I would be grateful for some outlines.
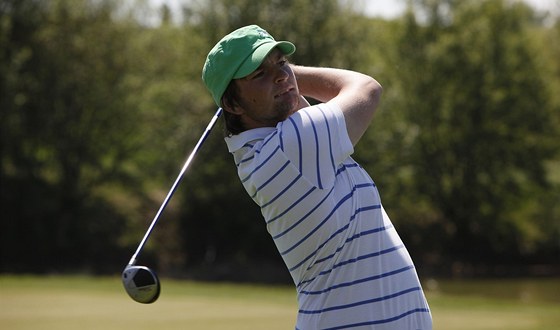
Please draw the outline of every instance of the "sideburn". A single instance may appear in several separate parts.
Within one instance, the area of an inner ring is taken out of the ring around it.
[[[225,125],[224,132],[225,136],[236,135],[246,130],[243,125],[241,120],[241,116],[233,113],[228,110],[239,104],[238,100],[239,96],[239,90],[237,86],[233,80],[229,84],[222,97],[222,103],[224,110],[224,115]]]

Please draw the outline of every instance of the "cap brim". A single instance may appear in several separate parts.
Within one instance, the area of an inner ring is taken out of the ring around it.
[[[234,75],[232,79],[239,79],[247,76],[253,72],[261,65],[264,60],[273,49],[277,47],[282,51],[284,55],[290,55],[294,53],[296,48],[292,43],[285,41],[279,41],[277,42],[271,42],[265,43],[261,45],[256,49],[247,58],[241,65]]]

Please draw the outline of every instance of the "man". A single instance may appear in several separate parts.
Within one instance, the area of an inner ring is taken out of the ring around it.
[[[251,25],[239,29],[224,37],[209,53],[203,69],[203,79],[214,100],[224,111],[228,135],[225,140],[237,166],[240,179],[249,195],[260,207],[268,229],[296,285],[299,305],[296,329],[432,329],[431,314],[416,273],[412,260],[383,208],[375,185],[369,176],[350,156],[370,123],[380,100],[381,86],[371,77],[355,72],[337,69],[304,67],[289,64],[286,57],[295,51],[295,45],[286,41],[277,41],[259,26]],[[310,107],[303,95],[324,103]]]

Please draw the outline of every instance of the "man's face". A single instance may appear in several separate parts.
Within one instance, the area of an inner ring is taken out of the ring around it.
[[[235,80],[239,93],[238,105],[234,107],[241,117],[245,129],[249,129],[261,127],[274,127],[277,123],[286,119],[290,115],[298,110],[299,98],[299,92],[295,76],[285,56],[280,50],[276,48],[270,52],[259,68],[246,77]]]

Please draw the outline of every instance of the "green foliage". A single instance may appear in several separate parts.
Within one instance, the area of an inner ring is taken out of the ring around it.
[[[290,286],[273,286],[208,283],[162,279],[162,294],[156,303],[147,306],[133,302],[126,294],[118,277],[32,276],[0,276],[0,321],[6,329],[92,329],[119,330],[124,328],[145,329],[181,329],[205,330],[238,329],[242,330],[265,329],[269,330],[293,328],[297,309],[294,289]],[[544,330],[556,329],[560,321],[558,289],[560,281],[556,279],[506,280],[483,281],[479,280],[445,281],[431,280],[424,286],[433,316],[435,328],[450,330],[483,329]]]
[[[216,109],[199,76],[208,50],[227,32],[247,24],[260,24],[277,38],[294,42],[298,50],[291,60],[297,64],[340,67],[372,74],[384,87],[383,102],[370,129],[356,148],[355,158],[370,172],[379,187],[386,208],[418,264],[425,270],[449,259],[472,264],[495,263],[554,263],[560,250],[560,166],[560,63],[560,23],[547,24],[527,6],[509,1],[415,1],[415,10],[393,21],[364,17],[352,2],[292,0],[288,1],[218,0],[184,2],[182,21],[173,20],[168,7],[159,8],[161,23],[146,18],[158,14],[143,0],[127,3],[117,1],[5,0],[0,2],[0,207],[0,271],[34,271],[67,270],[119,271],[135,248],[188,155]],[[258,209],[239,184],[234,164],[217,127],[198,155],[142,255],[167,273],[198,269],[214,271],[213,278],[231,278],[235,274],[247,279],[253,267],[282,266]],[[278,272],[269,278],[287,280],[287,273]]]
[[[546,236],[547,226],[535,219],[536,214],[527,211],[531,200],[540,200],[547,195],[548,188],[546,162],[557,157],[557,128],[553,123],[553,109],[544,79],[535,60],[536,50],[529,47],[530,36],[526,31],[534,20],[528,8],[519,5],[510,7],[500,1],[490,1],[475,5],[471,2],[463,2],[453,9],[452,21],[443,23],[442,17],[432,17],[425,26],[408,19],[400,41],[401,63],[407,70],[400,73],[409,95],[402,104],[407,112],[407,121],[417,136],[411,147],[414,189],[437,211],[436,219],[439,249],[445,248],[451,258],[474,262],[485,262],[499,257],[503,262],[521,257]],[[486,251],[481,254],[471,252],[474,248]]]
[[[72,1],[72,6],[62,1],[39,2],[33,1],[12,1],[3,4],[2,57],[2,90],[1,151],[2,185],[0,202],[5,213],[2,217],[2,260],[12,267],[25,270],[35,267],[58,267],[65,264],[80,267],[85,263],[100,263],[106,254],[113,249],[122,229],[121,220],[93,193],[96,187],[105,183],[126,178],[120,167],[122,161],[127,158],[135,142],[133,134],[136,128],[126,101],[127,90],[122,79],[128,69],[125,48],[128,29],[125,23],[114,23],[111,18],[112,8],[109,3],[91,4],[85,1]],[[94,247],[99,240],[107,240],[103,247]],[[39,260],[35,265],[29,260]]]

